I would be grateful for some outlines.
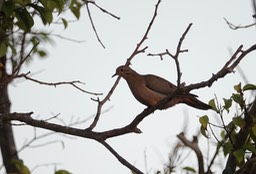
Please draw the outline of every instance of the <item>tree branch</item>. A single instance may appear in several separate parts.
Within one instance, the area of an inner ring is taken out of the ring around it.
[[[251,52],[256,50],[256,44],[244,51],[242,51],[242,46],[240,46],[234,54],[227,62],[224,67],[209,79],[206,81],[201,82],[178,88],[171,93],[169,94],[163,99],[154,107],[149,107],[136,116],[136,118],[128,125],[121,128],[105,131],[104,133],[106,137],[107,138],[133,132],[135,133],[139,133],[141,132],[137,127],[138,124],[146,117],[157,109],[171,101],[174,98],[178,95],[182,93],[187,93],[191,91],[192,90],[202,88],[207,86],[211,86],[214,82],[228,74],[234,71],[234,69],[245,56]],[[237,56],[239,52],[243,52],[238,57]]]
[[[124,127],[110,130],[99,133],[95,133],[91,131],[89,131],[90,129],[85,130],[87,131],[81,130],[77,130],[73,128],[72,127],[70,132],[65,129],[69,129],[69,127],[65,127],[65,128],[54,125],[49,126],[50,123],[45,124],[41,121],[36,120],[35,121],[31,121],[31,117],[10,117],[9,120],[19,120],[25,122],[30,125],[47,129],[68,134],[80,136],[87,138],[96,139],[100,138],[101,139],[105,139],[125,134],[130,133],[138,133],[142,132],[136,126],[147,116],[152,113],[160,106],[166,103],[167,103],[175,97],[180,93],[185,91],[187,92],[191,90],[201,88],[207,86],[211,86],[213,82],[218,80],[220,78],[231,72],[233,72],[233,70],[238,63],[249,53],[255,50],[256,49],[256,45],[255,45],[245,51],[242,51],[242,54],[236,59],[232,65],[230,61],[231,60],[233,60],[240,51],[241,53],[241,47],[239,47],[237,51],[220,71],[213,76],[207,81],[190,85],[185,87],[180,88],[176,90],[158,103],[159,104],[154,107],[149,107],[139,114],[136,117],[131,123]],[[112,93],[112,91],[110,91],[110,96]],[[95,137],[99,136],[101,137],[95,138]],[[29,120],[24,120],[26,118]],[[231,65],[229,66],[228,66],[230,63]]]
[[[203,156],[201,151],[199,147],[198,146],[197,137],[195,137],[194,136],[193,141],[189,141],[184,135],[184,133],[181,133],[176,136],[181,140],[184,145],[192,149],[196,154],[198,162],[198,170],[199,168],[198,174],[204,174],[204,165]]]
[[[147,38],[147,36],[154,22],[157,15],[158,8],[161,1],[162,0],[158,0],[157,4],[156,4],[153,16],[146,31],[144,35],[140,41],[137,45],[135,49],[128,59],[127,60],[125,64],[125,65],[129,65],[132,59],[137,55],[144,52],[147,48],[148,47],[141,48],[141,46]],[[103,100],[100,101],[98,97],[96,100],[93,100],[98,102],[97,111],[96,115],[93,122],[92,123],[89,127],[88,129],[91,130],[96,126],[101,114],[101,110],[104,104],[109,100],[113,93],[119,82],[121,77],[119,76],[116,80],[114,84],[108,93]]]
[[[86,6],[89,18],[91,24],[95,34],[98,41],[105,50],[105,47],[100,38],[97,32],[96,28],[92,19],[91,13],[89,8],[88,3],[85,4]]]
[[[92,0],[83,0],[86,2],[84,3],[92,4],[102,11],[102,12],[107,14],[114,18],[118,19],[119,21],[120,19],[121,18],[117,16],[103,8],[96,4],[96,2]]]
[[[85,84],[77,80],[75,81],[64,82],[66,81],[60,82],[46,82],[35,79],[28,76],[29,73],[30,75],[30,72],[27,73],[23,73],[15,76],[14,78],[22,78],[22,77],[33,82],[43,85],[52,86],[57,87],[55,86],[64,85],[70,85],[83,92],[91,95],[102,95],[102,93],[98,93],[87,91],[83,89],[76,85],[77,84]]]
[[[94,132],[82,129],[79,129],[67,126],[64,126],[52,123],[46,122],[47,121],[33,119],[31,116],[33,113],[34,112],[30,112],[28,113],[19,113],[1,114],[0,122],[1,121],[6,121],[15,120],[26,123],[27,124],[32,126],[49,130],[75,136],[92,139],[99,141],[100,141],[104,138],[103,137],[101,134],[101,133]]]
[[[192,23],[190,23],[182,35],[179,41],[176,49],[176,53],[174,55],[170,53],[168,49],[166,49],[166,51],[162,53],[159,53],[155,54],[149,53],[148,56],[160,56],[161,59],[163,59],[163,56],[166,55],[167,55],[173,58],[175,62],[176,66],[177,74],[177,86],[180,87],[181,82],[181,78],[182,74],[180,68],[179,60],[178,57],[179,59],[179,54],[185,52],[189,51],[186,49],[187,50],[182,50],[181,48],[183,41],[185,38],[185,37],[190,29],[192,25]]]
[[[225,22],[226,22],[230,29],[235,30],[240,29],[244,29],[254,26],[256,26],[256,23],[251,24],[247,25],[235,25],[230,22],[225,18],[224,17]]]
[[[116,152],[109,144],[104,141],[100,141],[99,143],[100,143],[110,151],[118,160],[118,161],[131,170],[137,174],[143,174],[143,172],[142,172],[137,168],[133,165],[131,164]]]

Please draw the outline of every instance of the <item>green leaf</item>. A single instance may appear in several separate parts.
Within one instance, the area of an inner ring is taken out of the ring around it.
[[[230,141],[226,142],[223,146],[223,151],[225,156],[230,153],[233,148],[232,149],[232,145]]]
[[[232,94],[232,99],[242,107],[245,105],[244,100],[242,95],[238,94]]]
[[[200,130],[201,133],[204,137],[209,138],[207,134],[207,129],[202,126],[201,125]]]
[[[15,14],[17,15],[15,15],[17,18],[18,19],[17,24],[21,29],[27,32],[28,30],[29,32],[31,28],[34,24],[34,21],[30,14],[29,13],[25,8],[19,8],[15,10]]]
[[[240,126],[238,127],[243,128],[245,125],[246,124],[244,119],[240,117],[233,117],[233,121],[235,125]]]
[[[241,149],[234,151],[233,154],[235,157],[238,163],[242,163],[244,161],[244,157],[245,153],[243,149]]]
[[[7,47],[5,43],[1,42],[0,45],[0,58],[4,56],[5,55],[7,51]]]
[[[40,3],[46,8],[47,8],[47,1],[49,0],[39,0]],[[54,2],[54,1],[53,0],[53,2]]]
[[[6,17],[12,16],[10,15],[13,13],[14,9],[14,3],[10,1],[5,1],[3,4],[3,8],[2,9]]]
[[[211,99],[208,103],[212,108],[212,109],[218,113],[220,112],[218,110],[215,103],[215,99]]]
[[[224,130],[222,130],[220,134],[220,135],[223,140],[226,136],[226,131]]]
[[[69,7],[71,11],[75,16],[78,20],[80,17],[80,13],[81,3],[74,0],[72,0]]]
[[[234,89],[239,93],[243,92],[242,91],[241,85],[241,81],[239,84],[234,86]]]
[[[209,122],[209,119],[207,115],[203,115],[205,116],[201,116],[199,119],[200,124],[201,122],[201,126],[205,128],[206,130],[207,128],[207,126]]]
[[[42,50],[38,50],[37,53],[38,53],[40,57],[46,57],[47,55],[46,51]]]
[[[63,12],[64,7],[66,0],[53,0],[55,1],[51,0],[40,0],[41,4],[48,10],[51,12],[55,11],[54,10],[54,9],[58,10],[58,15]]]
[[[187,166],[182,168],[184,169],[182,170],[186,170],[188,172],[196,173],[196,170],[194,168]]]
[[[19,172],[19,174],[30,174],[30,171],[26,165],[23,164],[25,163],[21,160],[15,160],[17,159],[11,161],[11,163],[15,165],[17,168]]]
[[[252,131],[253,135],[256,136],[256,125],[255,123],[251,129],[252,129]]]
[[[52,22],[53,18],[52,13],[48,10],[45,8],[34,4],[30,4],[31,8],[32,7],[37,11],[38,11],[41,17],[41,19],[44,25],[49,24]]]
[[[58,3],[57,5],[56,1],[48,1],[50,0],[47,1],[47,5],[48,11],[49,9],[52,13],[54,10],[54,9],[58,8]],[[59,13],[60,13],[60,12],[58,9]]]
[[[243,87],[243,91],[250,90],[256,90],[256,85],[252,84],[247,84]]]
[[[27,3],[23,0],[15,0],[12,2],[16,5],[25,6],[25,3]]]
[[[66,170],[59,170],[54,173],[56,174],[72,174]]]
[[[244,148],[251,152],[256,153],[256,150],[255,145],[251,144],[252,143],[248,143],[244,145]]]
[[[224,102],[224,108],[228,113],[229,111],[229,109],[232,105],[232,99],[227,99],[223,98]]]
[[[63,18],[61,18],[62,22],[64,26],[64,29],[66,29],[68,25],[68,22]]]

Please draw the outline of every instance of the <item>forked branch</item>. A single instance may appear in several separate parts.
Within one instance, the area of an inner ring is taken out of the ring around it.
[[[148,27],[147,28],[145,33],[142,38],[137,45],[133,52],[127,60],[125,64],[125,65],[129,65],[132,59],[137,55],[141,53],[144,53],[147,48],[148,47],[141,48],[143,43],[144,43],[147,38],[149,32],[156,18],[159,5],[161,1],[162,0],[158,0],[157,4],[156,4],[153,16],[150,22]],[[108,93],[103,100],[100,101],[98,98],[94,101],[97,101],[98,103],[97,112],[93,122],[92,123],[89,127],[88,129],[91,130],[96,126],[101,114],[101,111],[104,104],[109,100],[117,86],[119,82],[121,77],[119,76],[116,80],[112,87]]]

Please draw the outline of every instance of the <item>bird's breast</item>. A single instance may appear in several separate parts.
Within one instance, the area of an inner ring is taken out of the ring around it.
[[[154,91],[148,88],[145,84],[146,83],[139,83],[136,85],[134,85],[134,82],[132,85],[128,83],[129,86],[132,93],[137,100],[141,103],[147,106],[155,106],[159,101],[165,97],[164,95]]]

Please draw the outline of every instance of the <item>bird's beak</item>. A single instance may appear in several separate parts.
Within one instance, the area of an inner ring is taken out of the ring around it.
[[[116,72],[113,76],[112,74],[112,78],[116,76],[117,74]]]

